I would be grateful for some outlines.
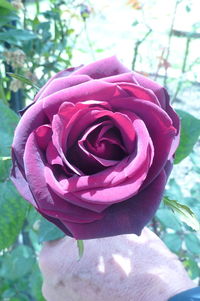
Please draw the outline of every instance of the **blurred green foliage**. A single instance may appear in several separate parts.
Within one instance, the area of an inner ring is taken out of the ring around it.
[[[79,5],[73,1],[47,0],[49,8],[45,11],[41,11],[41,4],[39,0],[28,3],[24,2],[25,10],[18,10],[5,0],[0,0],[0,60],[1,64],[0,71],[0,115],[2,120],[0,127],[0,208],[1,215],[0,222],[0,301],[43,301],[41,290],[42,279],[37,262],[37,257],[43,241],[61,238],[64,234],[60,230],[43,218],[19,196],[9,179],[9,171],[11,166],[10,151],[14,130],[18,121],[18,116],[11,108],[15,110],[21,109],[27,99],[32,99],[36,90],[32,87],[41,87],[52,74],[70,66],[78,35],[71,23],[72,18],[78,18],[83,24],[88,17],[90,12],[83,4]],[[200,220],[200,208],[199,204],[200,184],[196,181],[191,188],[188,197],[184,197],[183,189],[178,182],[176,176],[172,176],[165,193],[165,201],[161,205],[155,217],[149,226],[156,232],[172,251],[177,254],[185,266],[191,278],[196,280],[199,276],[199,256],[200,246],[199,237],[195,230],[198,226],[198,220]],[[197,148],[193,149],[200,133],[200,121],[186,111],[177,110],[182,120],[181,142],[174,162],[180,167],[184,159],[189,160],[191,165],[190,172],[198,176],[200,169],[200,163]],[[81,240],[78,244],[80,258],[83,252],[83,245]],[[32,9],[33,13],[31,17],[26,15],[26,11]],[[63,17],[63,12],[66,12],[68,17]]]

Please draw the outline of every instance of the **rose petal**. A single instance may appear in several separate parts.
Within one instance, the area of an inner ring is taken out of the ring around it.
[[[42,125],[37,128],[35,132],[38,145],[39,145],[40,149],[45,150],[46,150],[47,147],[49,142],[50,142],[50,140],[52,136],[52,130],[50,125]]]
[[[42,87],[36,95],[34,99],[34,101],[40,100],[39,99],[40,97],[43,92],[47,87],[48,86],[49,86],[52,81],[57,78],[67,77],[73,74],[74,71],[78,70],[81,66],[77,67],[74,67],[63,70],[59,72],[49,79],[46,84]]]
[[[64,102],[69,102],[73,103],[82,102],[86,100],[93,100],[106,101],[111,98],[115,97],[124,96],[124,91],[119,87],[115,84],[105,82],[96,80],[92,80],[94,81],[89,81],[81,84],[77,87],[75,86],[70,88],[64,89],[46,97],[42,101],[44,110],[49,119],[52,120],[53,116],[58,112],[60,105]]]
[[[32,192],[34,196],[38,201],[39,210],[48,215],[53,217],[60,218],[70,221],[83,223],[91,222],[100,218],[102,218],[102,214],[93,212],[77,206],[71,204],[67,202],[67,199],[65,200],[61,198],[48,188],[44,174],[45,170],[45,164],[43,156],[41,152],[38,147],[36,138],[34,132],[28,138],[26,146],[24,155],[25,167],[25,171],[28,183]]]
[[[133,72],[128,72],[126,73],[120,74],[107,77],[105,77],[101,80],[112,83],[116,83],[119,84],[121,82],[129,83],[133,83],[138,85],[138,84],[137,80],[136,80]]]
[[[120,74],[130,72],[130,70],[123,65],[115,56],[113,56],[111,57],[99,60],[86,66],[85,66],[74,72],[75,75],[81,74],[85,74],[90,76],[91,78],[96,79],[102,78],[106,77]]]
[[[88,176],[74,177],[67,179],[63,183],[63,189],[69,192],[73,192],[74,195],[83,200],[92,204],[104,204],[119,202],[126,198],[128,194],[130,196],[136,193],[142,184],[152,163],[153,155],[153,149],[152,142],[144,123],[140,120],[136,120],[134,125],[138,138],[137,149],[134,153],[121,161],[116,165],[96,174]]]
[[[157,97],[156,96],[150,89],[145,89],[144,87],[140,87],[139,85],[128,83],[119,83],[118,86],[123,89],[123,90],[129,94],[129,96],[132,96],[138,99],[150,101],[155,104],[159,106],[160,106],[160,104]]]
[[[12,148],[13,147],[18,164],[23,167],[24,166],[23,159],[23,155],[25,147],[26,142],[30,133],[40,126],[46,124],[48,124],[48,120],[46,116],[43,111],[41,102],[37,102],[39,103],[36,103],[27,110],[23,115],[15,131]]]
[[[82,208],[88,209],[93,211],[99,213],[106,209],[109,205],[110,204],[93,204],[85,202],[80,199],[73,194],[69,191],[65,189],[65,184],[66,180],[62,179],[58,180],[53,173],[52,169],[48,166],[45,166],[45,171],[44,169],[46,183],[51,189],[53,191],[61,198],[72,204],[76,205]]]
[[[146,185],[152,181],[160,172],[162,170],[168,159],[169,152],[171,148],[173,141],[177,131],[172,125],[172,122],[166,112],[156,105],[150,102],[146,102],[141,100],[137,100],[133,98],[124,98],[117,101],[110,100],[110,104],[117,110],[123,110],[126,106],[126,110],[130,110],[136,114],[144,121],[149,132],[151,138],[153,142],[155,154],[153,163],[149,171],[148,177],[146,180]]]
[[[89,223],[80,225],[80,224],[64,222],[63,223],[76,239],[89,239],[96,238],[105,237],[123,234],[135,233],[139,235],[144,227],[149,221],[153,216],[159,205],[162,197],[166,182],[166,176],[163,170],[159,175],[146,189],[142,191],[138,194],[130,199],[120,203],[114,205],[110,207],[104,211],[105,215],[102,219],[91,224]]]
[[[140,86],[151,90],[156,95],[158,100],[159,100],[161,106],[164,110],[166,109],[166,105],[167,101],[166,99],[165,90],[161,85],[156,82],[151,80],[149,77],[145,77],[145,76],[138,73],[134,72],[134,75],[137,81]]]
[[[14,150],[12,150],[12,160],[13,164],[10,177],[15,186],[23,198],[25,199],[35,207],[37,208],[38,206],[32,194],[27,181],[26,178],[24,171],[18,163],[16,159],[16,156]]]
[[[85,75],[77,75],[75,76],[71,76],[63,77],[52,79],[50,83],[46,86],[42,93],[40,93],[40,96],[38,100],[40,100],[43,98],[53,94],[58,91],[75,86],[77,87],[80,84],[88,81],[92,79],[89,76]]]

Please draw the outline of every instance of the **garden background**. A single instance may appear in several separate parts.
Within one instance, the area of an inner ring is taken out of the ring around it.
[[[182,120],[181,143],[176,156],[174,169],[167,186],[163,202],[149,226],[167,245],[171,251],[177,254],[193,280],[198,284],[200,275],[199,261],[200,245],[199,236],[200,204],[200,143],[198,139],[200,132],[200,58],[199,54],[200,44],[200,31],[199,0],[112,0],[90,1],[50,0],[40,1],[0,0],[0,114],[1,118],[0,129],[0,301],[44,301],[41,292],[42,279],[37,262],[37,258],[42,242],[62,237],[63,233],[36,213],[19,195],[10,181],[9,176],[11,164],[10,151],[14,130],[19,118],[17,112],[32,101],[37,90],[55,73],[69,67],[88,63],[107,56],[116,55],[126,66],[159,82],[167,88],[174,106]]]

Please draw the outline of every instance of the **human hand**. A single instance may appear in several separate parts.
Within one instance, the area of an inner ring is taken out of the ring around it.
[[[40,255],[39,260],[40,267],[44,278],[43,289],[43,294],[47,301],[122,301],[166,301],[171,297],[182,291],[186,290],[195,286],[188,276],[176,255],[171,253],[160,239],[151,231],[146,227],[139,237],[133,234],[84,241],[84,254],[80,261],[78,261],[78,252],[76,240],[68,237],[60,240],[45,243]]]

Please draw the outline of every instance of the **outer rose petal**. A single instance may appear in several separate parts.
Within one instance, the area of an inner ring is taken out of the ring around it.
[[[74,71],[80,68],[81,67],[71,67],[73,68],[69,68],[59,72],[49,79],[46,84],[42,87],[36,95],[34,99],[34,101],[37,101],[40,97],[43,92],[46,88],[48,86],[49,86],[52,81],[57,78],[67,77],[71,75]]]
[[[120,74],[129,72],[130,70],[123,65],[115,56],[113,56],[111,57],[99,60],[86,66],[85,66],[74,72],[74,75],[83,74],[89,75],[91,78],[96,79],[112,76]]]
[[[95,238],[112,236],[122,234],[136,233],[134,234],[140,235],[143,228],[149,221],[153,216],[159,205],[161,200],[166,182],[166,176],[163,170],[158,177],[144,190],[132,198],[124,202],[113,205],[104,211],[105,215],[101,220],[91,223],[84,224],[70,223],[62,221],[63,223],[76,239],[88,239]]]

